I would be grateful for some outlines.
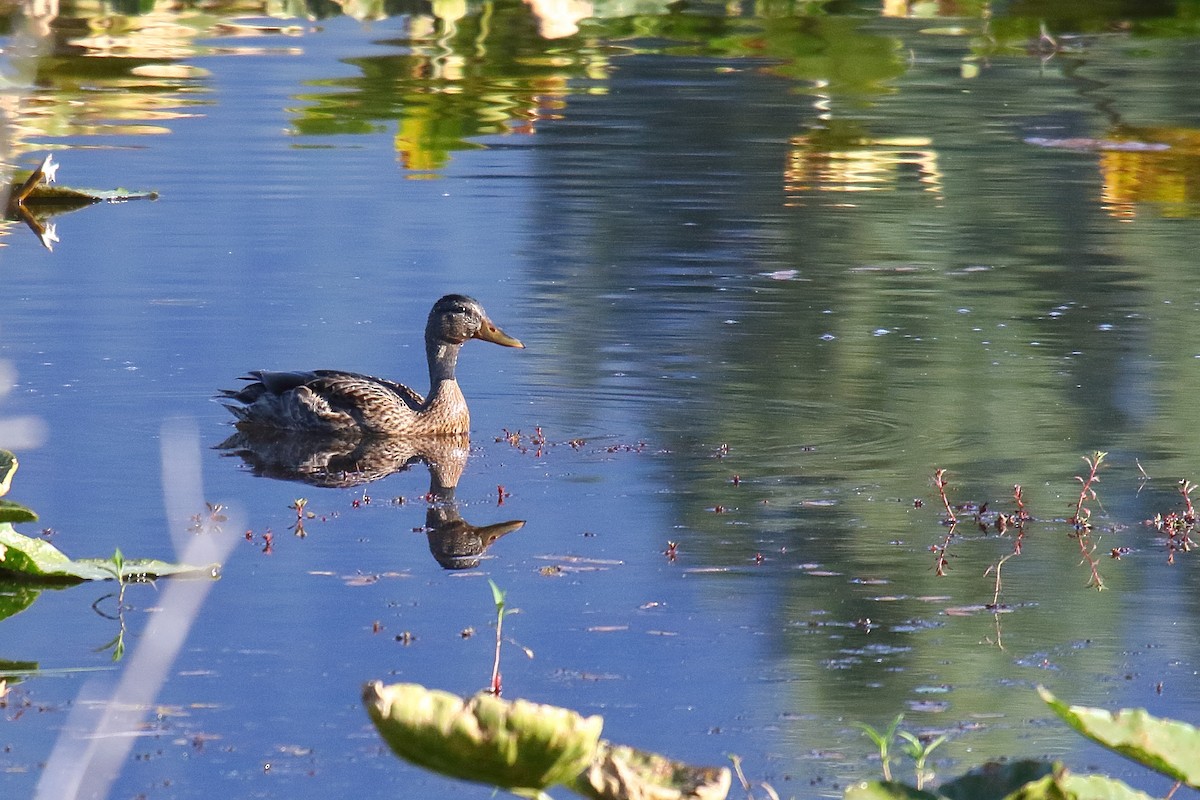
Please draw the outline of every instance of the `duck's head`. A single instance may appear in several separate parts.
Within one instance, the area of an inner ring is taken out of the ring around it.
[[[440,298],[430,312],[426,329],[426,340],[455,344],[461,344],[472,338],[483,340],[509,347],[524,348],[523,344],[517,339],[508,335],[492,322],[478,301],[465,295],[451,294]]]

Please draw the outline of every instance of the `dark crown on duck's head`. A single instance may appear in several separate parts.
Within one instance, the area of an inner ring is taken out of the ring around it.
[[[472,338],[483,340],[510,347],[525,348],[520,341],[506,334],[490,320],[478,301],[465,295],[450,294],[438,299],[430,313],[426,328],[426,342],[445,342],[451,344],[461,344]]]

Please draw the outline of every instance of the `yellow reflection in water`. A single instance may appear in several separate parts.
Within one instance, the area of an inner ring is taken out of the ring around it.
[[[1137,213],[1137,206],[1149,204],[1164,218],[1194,218],[1200,216],[1200,130],[1185,128],[1140,128],[1136,130],[1125,130],[1113,139],[1114,146],[1100,149],[1099,166],[1102,180],[1101,197],[1104,206],[1114,217],[1131,218]]]
[[[895,191],[908,183],[917,182],[921,191],[930,193],[939,203],[943,197],[943,176],[938,164],[938,153],[932,146],[932,140],[924,137],[857,138],[834,145],[819,133],[793,137],[785,175],[786,206],[804,206],[818,193],[848,193]]]

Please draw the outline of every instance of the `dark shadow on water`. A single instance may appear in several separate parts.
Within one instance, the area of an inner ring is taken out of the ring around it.
[[[215,447],[225,455],[240,457],[257,476],[300,482],[323,488],[346,488],[368,484],[418,464],[425,464],[430,473],[430,486],[426,499],[429,503],[425,526],[431,554],[443,568],[454,570],[476,567],[489,547],[500,538],[524,527],[525,520],[511,520],[478,527],[463,519],[454,493],[469,458],[469,439],[465,436],[414,438],[348,438],[277,432],[267,434],[239,431]]]

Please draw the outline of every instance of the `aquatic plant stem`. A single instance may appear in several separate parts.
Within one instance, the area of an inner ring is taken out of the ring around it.
[[[494,660],[491,681],[488,691],[493,695],[499,697],[502,692],[500,665],[502,642],[502,631],[503,621],[506,611],[506,592],[500,589],[493,581],[489,579],[489,584],[491,588],[497,612],[495,650]]]
[[[1090,569],[1091,575],[1087,587],[1099,590],[1106,588],[1098,570],[1099,560],[1094,555],[1096,545],[1090,541],[1089,528],[1083,528],[1071,534],[1076,540],[1080,548],[1082,557],[1081,563],[1087,563]]]
[[[1013,497],[1017,505],[1017,510],[1015,516],[1018,522],[1029,520],[1031,516],[1028,512],[1024,502],[1023,487],[1019,484],[1014,484],[1013,489]]]
[[[1095,451],[1091,457],[1085,456],[1081,457],[1089,467],[1089,472],[1086,478],[1079,476],[1075,476],[1081,485],[1080,495],[1077,501],[1074,514],[1068,521],[1078,529],[1090,528],[1089,520],[1091,514],[1090,509],[1084,505],[1089,500],[1098,501],[1094,485],[1099,482],[1098,471],[1108,453],[1101,451]]]
[[[994,590],[993,599],[991,605],[993,609],[999,608],[999,604],[998,600],[1002,585],[1001,574],[1001,569],[1005,562],[1019,553],[1017,552],[1012,552],[999,560],[996,564],[988,568],[994,573]]]
[[[1085,504],[1090,500],[1099,502],[1094,486],[1099,480],[1098,471],[1108,453],[1096,450],[1091,457],[1086,456],[1082,457],[1089,468],[1087,477],[1075,476],[1081,485],[1080,494],[1075,507],[1075,513],[1069,521],[1075,528],[1073,535],[1079,545],[1084,562],[1088,564],[1092,575],[1087,586],[1101,590],[1105,587],[1098,570],[1099,561],[1094,555],[1096,546],[1090,539],[1091,526],[1090,521],[1091,511]]]
[[[860,728],[877,746],[880,757],[883,777],[885,781],[892,782],[891,764],[892,758],[891,745],[903,719],[903,715],[897,715],[887,729],[881,732],[864,723],[858,722],[854,723],[856,727]]]
[[[1196,519],[1195,511],[1190,496],[1191,492],[1197,488],[1197,485],[1190,482],[1190,480],[1184,479],[1179,482],[1179,491],[1185,502],[1186,507],[1184,519],[1185,523],[1190,525],[1195,523]]]
[[[945,478],[947,471],[943,468],[935,468],[933,483],[938,490],[947,515],[948,521],[952,524],[957,523],[957,518],[947,498],[946,489],[949,481]]]
[[[955,534],[956,524],[952,524],[941,542],[933,545],[929,548],[935,555],[935,574],[939,577],[944,577],[948,568],[948,558],[947,556],[948,548]]]

